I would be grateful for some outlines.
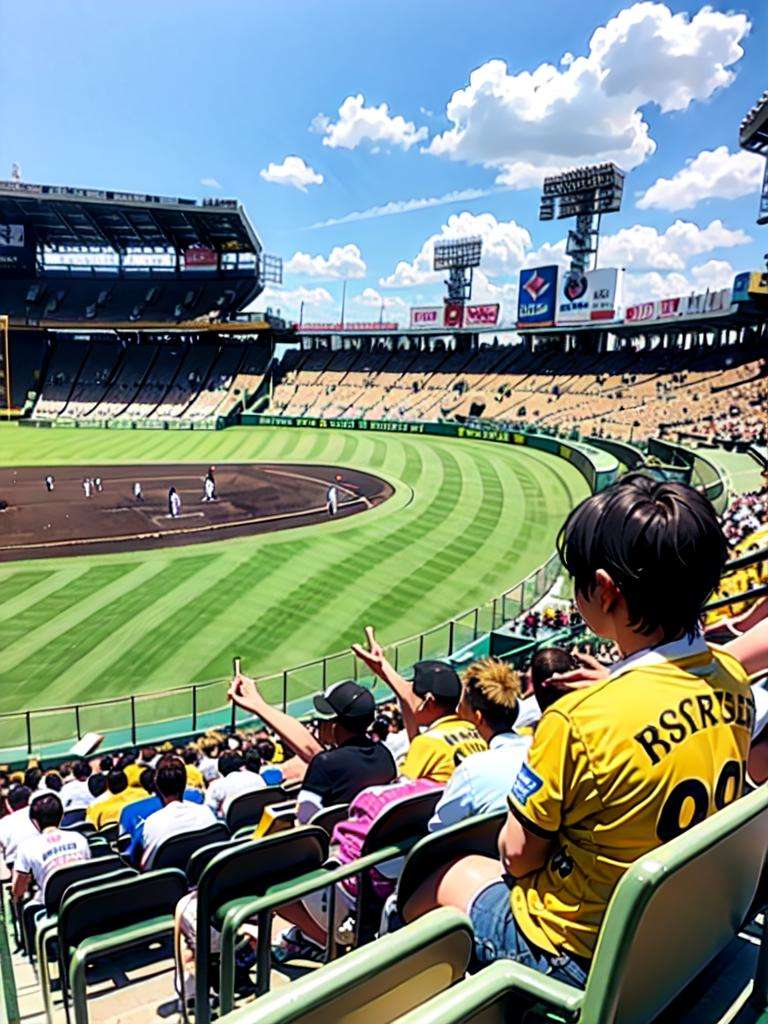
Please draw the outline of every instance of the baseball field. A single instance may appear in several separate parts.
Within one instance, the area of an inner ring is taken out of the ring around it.
[[[573,465],[543,453],[484,442],[408,435],[366,435],[336,430],[254,427],[212,432],[37,430],[0,426],[0,466],[40,468],[40,482],[51,467],[215,463],[217,467],[254,462],[321,465],[369,472],[395,488],[392,497],[358,516],[192,546],[0,562],[0,713],[144,693],[227,675],[236,654],[250,674],[265,675],[346,648],[370,622],[386,643],[415,634],[489,599],[523,578],[551,554],[557,531],[568,510],[587,493],[587,485]],[[0,537],[8,529],[0,513]]]

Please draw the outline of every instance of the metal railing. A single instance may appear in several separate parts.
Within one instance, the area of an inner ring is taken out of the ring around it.
[[[156,692],[140,693],[95,701],[0,714],[0,756],[8,762],[45,749],[45,757],[65,756],[74,741],[93,731],[105,736],[104,749],[152,743],[196,733],[215,727],[235,726],[249,720],[247,715],[226,703],[226,677],[219,678]],[[413,636],[385,645],[386,654],[399,671],[407,673],[415,662],[428,658],[449,657],[537,603],[551,588],[560,572],[560,559],[555,553],[523,580],[492,599]],[[360,663],[348,649],[258,678],[261,691],[271,703],[298,714],[308,707],[310,695],[335,682],[349,678],[371,680],[360,673]]]

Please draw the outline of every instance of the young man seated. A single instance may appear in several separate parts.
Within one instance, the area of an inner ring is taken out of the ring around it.
[[[584,985],[606,905],[628,865],[741,795],[754,715],[753,700],[744,668],[730,653],[706,645],[698,626],[703,604],[718,584],[728,551],[713,508],[705,497],[684,484],[658,482],[639,474],[630,474],[584,502],[568,517],[559,539],[560,557],[573,579],[580,613],[593,632],[616,643],[624,659],[613,666],[607,678],[565,694],[546,710],[537,726],[527,762],[511,783],[510,812],[499,838],[500,860],[472,855],[447,864],[425,881],[406,906],[407,921],[440,904],[468,912],[474,927],[476,960],[481,964],[508,957],[574,985]]]
[[[428,826],[430,831],[436,831],[475,815],[505,810],[510,779],[514,778],[525,759],[530,743],[530,737],[515,733],[514,726],[519,712],[520,680],[517,672],[507,663],[488,658],[474,663],[464,672],[461,697],[457,709],[459,718],[474,725],[482,739],[489,745],[487,750],[471,754],[458,765],[446,786]]]
[[[365,627],[366,647],[354,644],[351,650],[368,668],[391,688],[397,697],[410,743],[407,753],[400,767],[400,775],[412,779],[428,777],[441,784],[447,783],[456,768],[467,756],[488,749],[472,720],[462,720],[457,714],[457,706],[461,693],[461,681],[452,666],[441,661],[427,660],[415,663],[413,682],[408,681],[393,668],[376,638],[373,627]]]
[[[164,755],[158,762],[155,774],[155,788],[163,806],[147,817],[142,828],[142,845],[143,853],[141,865],[144,870],[151,868],[156,851],[163,841],[172,836],[198,831],[215,824],[217,818],[209,807],[185,799],[185,789],[187,781],[186,766],[181,758],[173,755]]]
[[[56,870],[77,862],[90,859],[91,853],[87,838],[76,831],[62,830],[60,826],[64,811],[60,797],[52,792],[33,797],[29,810],[29,818],[36,830],[35,834],[20,841],[15,856],[12,886],[12,897],[18,904],[28,891],[32,878],[37,888],[37,898],[41,904],[44,899],[45,887],[50,877]]]

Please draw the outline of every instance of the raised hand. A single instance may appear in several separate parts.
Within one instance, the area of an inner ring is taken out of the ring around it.
[[[386,659],[383,649],[375,637],[374,627],[368,626],[364,629],[367,647],[357,644],[352,645],[352,651],[366,666],[371,671],[377,676],[382,677],[383,672]]]
[[[228,699],[245,710],[256,712],[263,706],[264,700],[259,691],[255,680],[238,672],[233,678],[228,691]]]

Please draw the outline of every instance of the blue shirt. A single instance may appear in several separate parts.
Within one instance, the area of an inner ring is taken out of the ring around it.
[[[519,770],[526,758],[531,742],[531,737],[510,732],[498,734],[491,739],[488,750],[472,754],[459,764],[446,785],[442,796],[427,826],[431,833],[475,815],[502,811],[507,809],[507,797]]]
[[[130,844],[124,855],[135,865],[140,861],[144,823],[149,816],[163,807],[163,803],[160,797],[155,794],[142,800],[129,804],[122,810],[119,821],[119,834],[128,834],[131,838]],[[193,789],[186,789],[183,800],[199,804],[204,803],[204,797],[201,791]]]

